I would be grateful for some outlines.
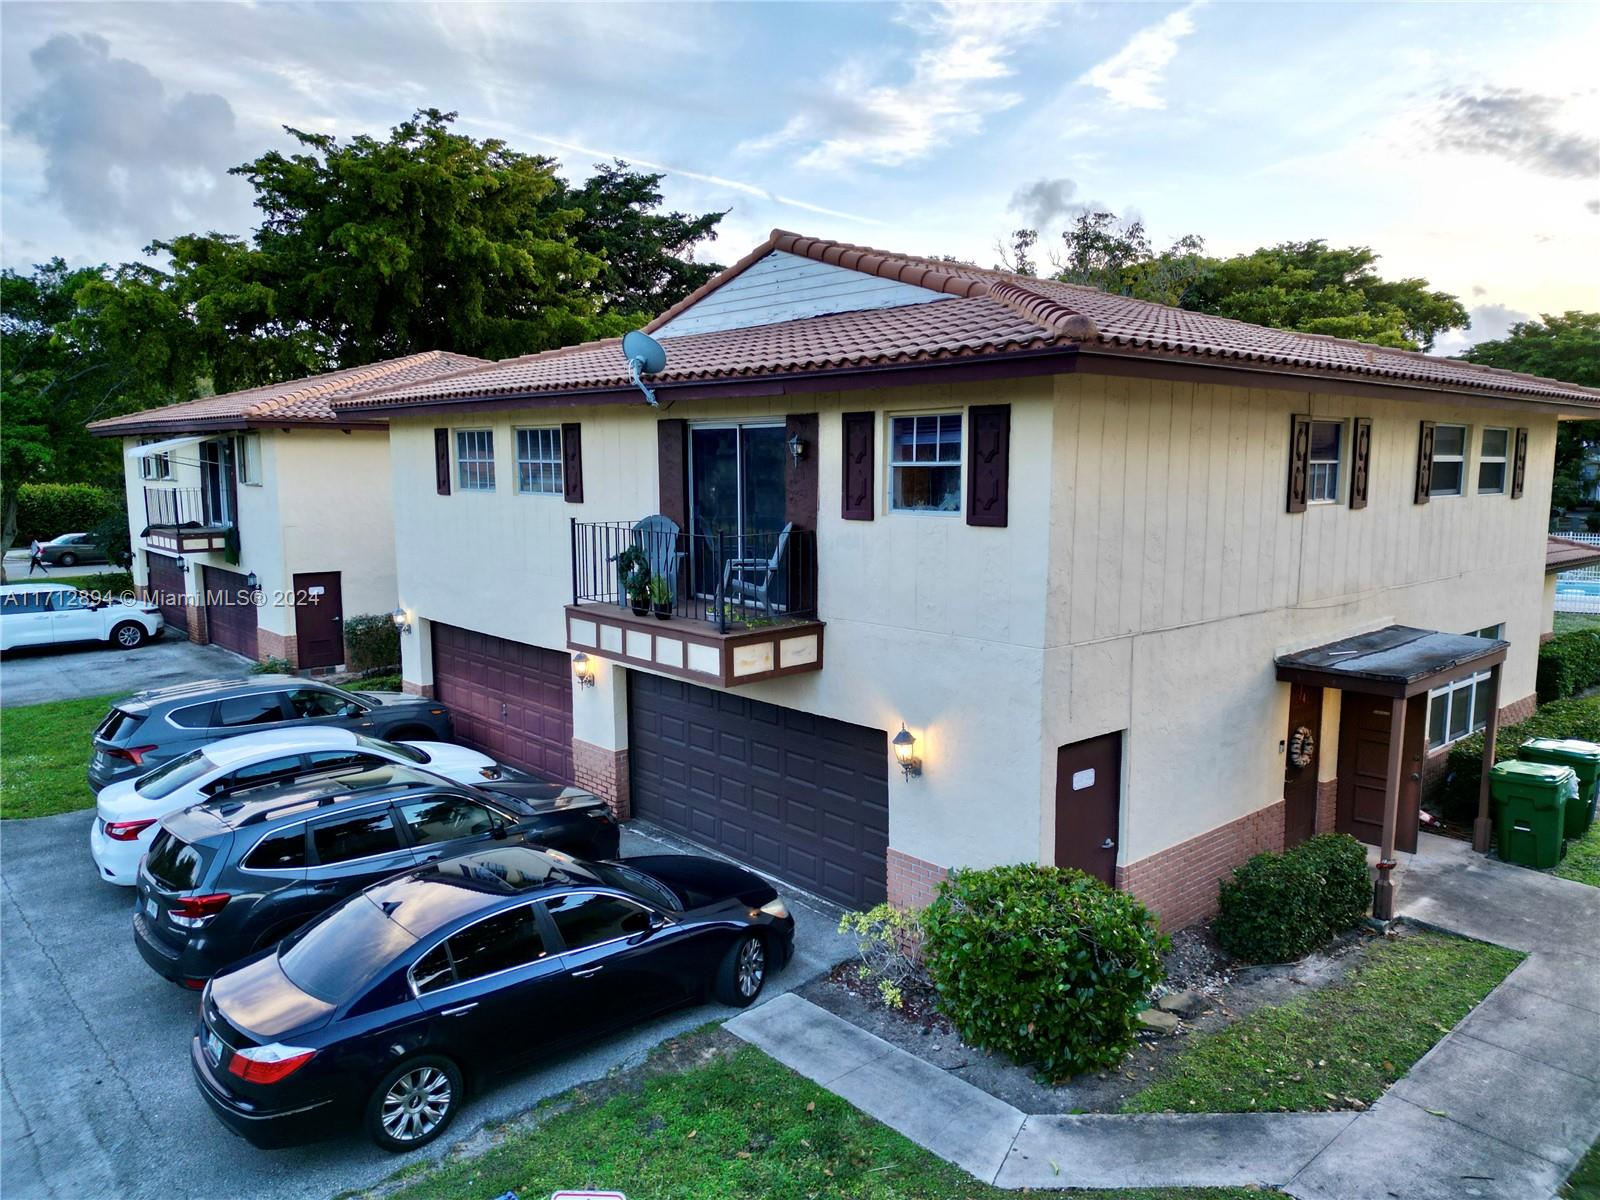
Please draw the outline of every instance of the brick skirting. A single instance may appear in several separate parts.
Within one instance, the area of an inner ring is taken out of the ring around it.
[[[1532,716],[1538,705],[1537,695],[1530,695],[1503,707],[1499,711],[1499,720],[1502,728],[1507,725],[1519,723]]]
[[[199,644],[204,644],[207,640],[206,617],[204,607],[191,602],[186,605],[187,629],[187,635],[190,641]]]
[[[433,686],[428,684],[420,684],[410,680],[402,679],[402,691],[407,694],[428,698],[433,698]]]
[[[629,762],[627,750],[607,750],[575,738],[572,742],[575,780],[577,784],[607,801],[618,820],[627,820],[631,815]]]
[[[1317,788],[1317,799],[1314,832],[1318,834],[1332,832],[1336,829],[1337,811],[1338,779],[1319,781]]]
[[[291,635],[287,636],[268,629],[257,627],[258,659],[277,658],[287,661],[292,668],[298,668],[297,645],[297,638]]]
[[[1284,843],[1285,804],[1282,800],[1117,870],[1117,887],[1133,894],[1161,918],[1162,927],[1170,931],[1182,928],[1216,912],[1218,884],[1235,868],[1257,852],[1282,850]],[[1319,788],[1319,811],[1323,805]]]
[[[907,908],[923,908],[935,898],[939,883],[946,877],[948,869],[890,848],[887,852],[887,900],[893,906]]]

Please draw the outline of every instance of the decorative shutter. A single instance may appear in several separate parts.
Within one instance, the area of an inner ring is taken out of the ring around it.
[[[577,423],[562,423],[561,433],[564,497],[567,502],[582,503],[584,498],[582,464],[581,425]]]
[[[872,520],[874,516],[874,431],[875,415],[870,412],[842,413],[842,518],[848,520]]]
[[[1421,422],[1414,494],[1414,504],[1425,504],[1429,502],[1431,487],[1431,476],[1435,430],[1435,423],[1430,421]]]
[[[689,533],[687,474],[687,422],[682,419],[663,419],[658,421],[659,512],[675,521],[682,532]]]
[[[1515,444],[1510,497],[1514,499],[1520,498],[1524,492],[1528,438],[1528,428],[1516,428],[1515,433]]]
[[[818,415],[812,413],[786,416],[785,424],[785,519],[798,529],[814,530],[817,524],[818,510],[818,470],[817,455]],[[802,454],[797,463],[787,444],[795,438],[802,444]]]
[[[1291,443],[1289,455],[1286,511],[1290,513],[1304,512],[1307,507],[1310,420],[1309,416],[1291,415]]]
[[[434,443],[436,466],[436,493],[441,496],[451,494],[451,468],[449,438],[449,431],[445,428],[434,428]]]
[[[968,466],[967,525],[1005,528],[1008,517],[1010,405],[971,406],[968,411]]]
[[[1352,510],[1366,508],[1368,499],[1372,428],[1372,420],[1368,418],[1356,418],[1354,422],[1349,506]]]

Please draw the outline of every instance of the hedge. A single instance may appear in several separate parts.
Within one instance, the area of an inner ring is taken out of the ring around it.
[[[1539,651],[1537,677],[1537,697],[1541,704],[1571,697],[1600,684],[1600,628],[1581,629],[1555,636],[1541,646]]]
[[[1365,846],[1347,834],[1320,834],[1282,853],[1266,852],[1253,856],[1221,884],[1214,930],[1220,944],[1230,953],[1253,962],[1279,963],[1296,960],[1361,919],[1367,912],[1372,893]]]
[[[398,667],[400,663],[399,632],[390,613],[361,615],[349,618],[344,622],[344,638],[347,654],[347,666],[350,671],[363,673]]]
[[[1494,761],[1513,758],[1522,743],[1536,737],[1572,738],[1600,742],[1600,696],[1580,699],[1561,700],[1540,706],[1530,718],[1518,724],[1500,727],[1496,741]],[[1484,738],[1481,731],[1455,743],[1448,753],[1446,778],[1433,799],[1440,813],[1448,819],[1463,823],[1473,820],[1477,814]]]
[[[102,522],[124,515],[124,496],[119,492],[86,484],[39,483],[19,485],[15,544],[28,545],[32,540],[47,541],[66,533],[94,531]]]

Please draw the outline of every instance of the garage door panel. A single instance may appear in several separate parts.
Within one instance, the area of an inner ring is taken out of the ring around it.
[[[253,593],[245,575],[204,565],[201,570],[202,599],[206,613],[208,641],[253,659],[258,656],[258,615]]]
[[[434,624],[434,697],[451,709],[460,740],[506,762],[561,781],[573,779],[570,664],[566,653],[524,644],[453,626]]]

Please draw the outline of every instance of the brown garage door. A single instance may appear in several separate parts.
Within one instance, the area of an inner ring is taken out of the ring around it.
[[[160,608],[167,626],[179,637],[187,636],[188,625],[185,595],[185,575],[179,568],[179,559],[146,551],[147,583],[153,602]]]
[[[206,614],[208,641],[254,659],[258,657],[257,638],[257,609],[245,575],[212,567],[202,567],[203,600]]]
[[[656,676],[629,673],[631,795],[634,812],[755,867],[851,907],[867,908],[886,899],[887,741],[882,732]]]
[[[568,654],[437,623],[433,628],[434,696],[451,710],[458,739],[506,762],[561,781],[572,780],[572,673]]]

